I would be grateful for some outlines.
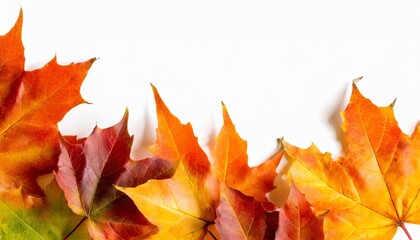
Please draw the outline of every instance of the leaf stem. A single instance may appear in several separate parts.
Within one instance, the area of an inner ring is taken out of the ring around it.
[[[403,221],[400,225],[400,226],[403,230],[407,236],[409,240],[413,240],[411,236],[405,226],[404,222]]]
[[[67,240],[77,229],[87,218],[85,215],[84,217],[76,226],[73,230],[64,237],[64,240]]]

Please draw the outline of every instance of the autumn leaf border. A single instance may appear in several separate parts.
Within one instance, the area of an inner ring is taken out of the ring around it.
[[[61,86],[72,90],[62,96],[54,96],[54,100],[66,103],[66,110],[85,101],[80,96],[80,85],[95,59],[67,66],[58,66],[55,58],[42,69],[29,72],[23,70],[23,46],[12,47],[21,37],[23,17],[22,10],[16,24],[8,34],[0,37],[0,52],[11,50],[12,58],[0,58],[0,96],[2,117],[0,123],[5,143],[24,141],[24,133],[39,139],[46,136],[54,140],[42,145],[42,158],[32,153],[24,163],[24,170],[17,170],[14,162],[24,149],[2,148],[5,164],[0,170],[0,238],[24,239],[28,238],[75,239],[82,238],[107,239],[294,239],[380,238],[393,238],[397,227],[401,227],[409,239],[412,239],[403,222],[420,223],[420,183],[413,183],[414,177],[419,176],[420,140],[419,126],[410,138],[401,132],[393,114],[393,106],[378,107],[361,95],[354,81],[352,97],[343,115],[343,127],[349,144],[348,155],[333,161],[329,153],[320,153],[315,145],[303,150],[282,140],[280,149],[270,159],[255,167],[249,167],[246,151],[247,143],[238,135],[224,103],[221,108],[224,121],[211,156],[207,156],[199,145],[190,123],[183,124],[170,111],[153,85],[158,122],[156,143],[149,148],[154,157],[132,161],[130,154],[133,138],[127,132],[128,110],[118,124],[105,129],[96,128],[87,138],[78,139],[74,136],[61,136],[55,123],[48,125],[56,135],[40,130],[46,126],[29,128],[25,126],[43,118],[31,112],[46,112],[48,108],[38,110],[28,93],[38,96],[37,85],[46,68],[63,68],[63,74],[71,80],[78,78],[78,84]],[[291,165],[286,177],[290,184],[291,192],[284,206],[276,206],[267,196],[275,188],[274,181],[278,174],[276,170],[284,152]],[[47,173],[55,173],[43,187],[34,180]],[[376,203],[372,200],[375,194],[387,195],[386,203]],[[370,188],[380,185],[384,193],[371,193]],[[50,106],[49,98],[44,96],[42,104]],[[374,131],[384,132],[379,140]],[[53,117],[60,120],[65,112]],[[16,106],[27,111],[20,114]],[[363,220],[366,227],[356,225]],[[8,125],[3,123],[13,121]]]

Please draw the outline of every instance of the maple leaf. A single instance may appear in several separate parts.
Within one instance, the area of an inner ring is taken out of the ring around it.
[[[411,137],[402,133],[394,117],[393,104],[387,107],[378,107],[369,100],[362,96],[354,82],[351,99],[346,109],[342,114],[343,118],[343,128],[348,146],[348,152],[346,156],[333,161],[329,153],[323,154],[313,145],[306,149],[301,149],[283,142],[288,157],[294,161],[289,171],[295,184],[317,211],[330,211],[325,219],[325,235],[327,239],[346,239],[363,238],[390,239],[394,236],[398,226],[402,227],[410,239],[412,239],[405,227],[404,222],[415,223],[420,223],[420,201],[418,195],[420,188],[420,182],[417,178],[420,174],[419,162],[420,154],[420,126],[418,126]]]
[[[173,165],[169,162],[156,157],[137,161],[130,160],[130,152],[133,138],[129,136],[127,129],[128,112],[126,112],[122,120],[114,126],[104,129],[96,128],[87,138],[77,139],[73,136],[61,137],[61,152],[58,163],[58,169],[55,173],[59,186],[63,190],[69,206],[75,213],[85,217],[88,221],[87,227],[92,238],[97,239],[142,239],[154,233],[156,229],[138,210],[130,198],[115,189],[113,184],[129,187],[137,186],[152,178],[167,178],[173,174]]]
[[[285,206],[282,207],[279,212],[279,227],[276,234],[276,239],[287,240],[285,239],[295,240],[302,239],[300,240],[320,239],[324,239],[323,224],[323,216],[317,216],[309,203],[306,199],[304,195],[297,189],[293,182],[292,182],[289,196]]]
[[[10,190],[0,190],[0,239],[63,239],[75,228],[83,217],[76,215],[67,207],[65,199],[62,192],[54,179],[53,179],[46,189],[46,198],[42,199],[26,195],[22,190],[22,188]],[[90,236],[80,228],[68,239],[85,239]]]
[[[271,158],[260,165],[252,168],[248,167],[247,142],[242,139],[237,132],[228,113],[226,106],[222,104],[224,123],[216,139],[216,142],[213,151],[214,162],[213,169],[219,181],[234,189],[238,190],[246,195],[251,196],[260,201],[264,202],[268,201],[266,194],[274,189],[274,180],[277,176],[276,169],[281,159],[283,151],[280,151]]]
[[[156,144],[150,148],[152,153],[156,156],[166,159],[177,165],[175,174],[170,179],[158,180],[151,180],[134,188],[116,187],[121,191],[127,194],[135,203],[141,212],[154,224],[159,228],[159,232],[151,237],[154,239],[212,239],[217,233],[211,225],[214,225],[216,205],[218,201],[218,187],[215,180],[211,174],[210,164],[205,153],[200,147],[192,129],[191,124],[183,124],[171,113],[162,100],[154,86],[152,86],[154,93],[158,120],[157,137]]]
[[[228,187],[222,184],[221,191],[220,203],[217,209],[217,213],[216,226],[221,238],[224,239],[237,239],[252,240],[265,239],[268,231],[273,230],[267,225],[271,223],[269,220],[269,213],[264,208],[261,202],[257,201],[253,198],[245,195],[239,191]]]
[[[23,191],[34,196],[43,196],[43,192],[36,181],[37,177],[51,172],[56,166],[60,149],[58,137],[57,122],[61,120],[65,113],[76,105],[84,102],[79,92],[80,86],[95,59],[91,59],[85,62],[64,66],[58,65],[55,58],[39,70],[24,71],[24,49],[21,38],[23,15],[21,10],[16,25],[5,35],[0,37],[0,154],[2,162],[0,166],[0,185],[9,188],[18,188],[22,186]]]

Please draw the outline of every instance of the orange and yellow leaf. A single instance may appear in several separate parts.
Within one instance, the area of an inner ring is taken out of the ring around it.
[[[325,221],[325,233],[327,239],[372,238],[391,239],[400,225],[405,230],[404,222],[420,224],[420,206],[418,196],[420,189],[420,183],[417,179],[420,174],[419,162],[420,156],[418,127],[411,137],[407,136],[400,130],[394,116],[393,105],[385,107],[377,107],[372,102],[361,95],[354,83],[351,99],[346,109],[343,113],[343,129],[345,133],[348,147],[348,152],[346,156],[333,161],[330,154],[323,154],[313,145],[307,149],[301,149],[284,142],[284,146],[288,156],[294,162],[290,170],[290,174],[295,184],[317,211],[329,211]]]

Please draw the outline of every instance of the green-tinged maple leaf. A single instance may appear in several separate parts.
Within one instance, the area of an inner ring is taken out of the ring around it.
[[[142,239],[156,232],[156,228],[140,213],[130,198],[115,189],[114,184],[127,187],[133,187],[143,183],[152,178],[166,178],[172,176],[174,169],[172,163],[158,158],[153,158],[136,161],[130,160],[130,151],[133,139],[128,133],[127,128],[128,113],[126,112],[122,120],[117,124],[109,128],[103,129],[96,127],[92,133],[86,138],[79,140],[71,136],[60,139],[62,152],[59,158],[58,169],[55,173],[58,183],[64,192],[70,208],[77,214],[87,218],[87,228],[92,238],[97,239]]]
[[[0,239],[20,239],[24,240],[29,239],[33,240],[40,239],[62,239],[69,235],[83,218],[73,213],[67,206],[63,193],[58,186],[54,178],[46,189],[46,198],[42,199],[25,195],[21,188],[17,189],[0,191]],[[87,231],[83,231],[83,227],[72,233],[73,238],[66,239],[84,239],[89,238]]]
[[[0,169],[0,185],[7,188],[21,188],[25,193],[35,196],[43,196],[43,192],[36,181],[37,177],[52,172],[56,166],[60,149],[58,137],[57,122],[61,120],[65,113],[76,105],[84,102],[79,92],[80,86],[95,58],[82,63],[72,64],[65,66],[58,65],[55,58],[39,70],[24,71],[24,50],[21,39],[21,34],[23,18],[21,10],[18,20],[10,32],[0,38],[0,156],[1,160]]]
[[[282,156],[282,151],[280,151],[270,159],[255,167],[250,168],[248,165],[247,146],[247,142],[242,139],[236,131],[235,127],[231,120],[225,105],[222,105],[224,123],[216,139],[216,143],[213,152],[214,162],[213,169],[219,181],[234,189],[238,190],[246,195],[251,196],[260,201],[268,201],[266,195],[269,192],[274,189],[273,183],[277,175],[276,170]]]
[[[324,239],[323,224],[323,216],[316,216],[315,212],[305,197],[296,187],[292,181],[292,184],[289,196],[285,206],[282,207],[279,212],[279,227],[276,233],[276,240],[319,240]]]
[[[354,83],[351,99],[346,109],[342,114],[343,118],[342,127],[346,136],[347,146],[347,155],[334,161],[329,153],[323,154],[313,145],[307,149],[302,149],[283,142],[287,155],[294,162],[289,170],[295,184],[317,211],[329,211],[325,218],[325,239],[356,239],[360,238],[381,239],[390,239],[394,236],[398,226],[402,227],[408,235],[404,222],[420,224],[420,199],[418,195],[420,188],[420,169],[419,165],[420,153],[420,125],[410,137],[404,134],[399,128],[393,112],[393,104],[387,107],[378,107],[361,95]]]

